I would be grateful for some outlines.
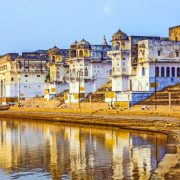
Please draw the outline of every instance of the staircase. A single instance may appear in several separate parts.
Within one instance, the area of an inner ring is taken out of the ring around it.
[[[89,102],[90,100],[90,95],[91,97],[91,102],[105,102],[105,94],[107,91],[111,91],[112,83],[112,81],[109,81],[109,82],[105,84],[95,92],[94,93],[90,93],[82,102]]]
[[[171,104],[174,105],[180,105],[180,84],[176,84],[178,85],[172,86],[167,87],[160,91],[156,93],[156,104],[159,105],[168,105],[169,103],[169,93],[171,93]],[[145,100],[138,103],[138,105],[153,105],[155,102],[155,96],[154,94]]]

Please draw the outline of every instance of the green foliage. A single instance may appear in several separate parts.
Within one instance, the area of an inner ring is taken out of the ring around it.
[[[46,76],[45,81],[46,83],[50,81],[50,69],[48,67],[48,72]]]

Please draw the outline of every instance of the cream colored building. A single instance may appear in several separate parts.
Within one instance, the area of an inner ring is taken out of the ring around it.
[[[76,103],[80,101],[86,97],[87,95],[96,91],[102,86],[109,81],[109,76],[111,72],[111,61],[107,56],[107,52],[112,48],[106,42],[105,36],[102,45],[92,45],[84,39],[79,42],[76,41],[71,45],[70,50],[70,57],[68,61],[69,67],[69,83],[70,87],[69,89],[69,93],[65,95],[65,102],[68,103]]]
[[[44,84],[47,73],[46,62],[47,60],[46,55],[33,52],[34,53],[22,53],[22,55],[21,55],[14,53],[10,53],[0,57],[0,97],[2,104],[12,104],[16,103],[22,99],[25,99],[43,95],[43,91],[45,83]]]
[[[48,61],[47,66],[49,69],[49,79],[47,80],[45,89],[44,93],[44,97],[46,101],[48,101],[53,97],[56,95],[61,93],[68,89],[69,89],[69,85],[67,82],[67,81],[69,77],[69,66],[66,62],[66,60],[69,56],[69,50],[67,49],[60,49],[56,46],[51,49],[48,50],[48,56],[49,60]]]
[[[112,58],[112,92],[106,93],[106,102],[115,102],[116,106],[120,106],[127,107],[131,104],[135,104],[145,99],[153,94],[156,90],[159,91],[165,87],[175,85],[180,83],[180,42],[176,41],[179,36],[178,31],[178,27],[170,28],[170,37],[166,38],[146,36],[129,36],[125,33],[120,30],[112,36],[112,50],[108,52],[108,56]]]

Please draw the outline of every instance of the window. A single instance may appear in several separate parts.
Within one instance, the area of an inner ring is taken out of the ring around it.
[[[178,41],[178,37],[175,37],[175,41]]]
[[[88,70],[89,69],[85,68],[85,76],[88,76]]]
[[[156,77],[159,77],[159,67],[156,67]]]
[[[40,75],[37,75],[37,77],[40,77]]]
[[[119,50],[120,46],[119,42],[118,44],[117,42],[115,49],[118,50]]]
[[[142,67],[142,76],[145,76],[145,69],[146,68]]]
[[[161,67],[161,77],[164,77],[165,73],[164,75],[164,67]]]
[[[172,77],[175,77],[175,68],[173,66],[171,70],[172,70]]]
[[[170,77],[170,68],[168,66],[166,69],[166,77]]]
[[[141,49],[139,53],[140,55],[141,57],[142,55],[142,51]]]
[[[161,56],[161,52],[162,51],[158,50],[158,56]]]
[[[52,56],[52,62],[55,62],[55,56]]]
[[[59,80],[60,76],[60,74],[61,73],[57,72],[56,76]]]
[[[28,77],[28,75],[25,75],[25,77]]]
[[[121,50],[125,50],[126,46],[125,48],[125,42],[122,42],[121,45]]]
[[[80,50],[79,53],[79,57],[83,57],[84,55],[82,50]]]
[[[180,77],[180,67],[178,67],[177,70],[177,77]]]
[[[176,51],[176,57],[179,57],[179,53],[180,52]]]
[[[14,78],[12,76],[11,81],[14,81]]]
[[[115,67],[113,67],[112,72],[115,72]]]
[[[0,67],[0,71],[3,71],[7,69],[7,65],[2,66]]]
[[[122,71],[125,72],[126,72],[126,68],[122,68]]]

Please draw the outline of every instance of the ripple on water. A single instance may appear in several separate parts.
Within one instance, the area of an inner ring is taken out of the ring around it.
[[[136,131],[131,131],[112,128],[96,127],[87,126],[89,127],[50,123],[44,122],[9,120],[0,120],[0,180],[12,179],[29,180],[37,180],[51,179],[55,180],[60,179],[140,179],[148,179],[152,171],[163,156],[165,152],[166,136],[161,134]]]

